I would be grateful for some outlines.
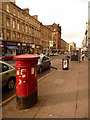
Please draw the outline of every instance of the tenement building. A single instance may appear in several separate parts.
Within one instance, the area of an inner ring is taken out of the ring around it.
[[[29,9],[28,8],[24,9],[19,8],[15,3],[11,2],[2,2],[2,4],[0,6],[0,14],[1,18],[0,23],[0,47],[2,47],[2,55],[7,55],[7,56],[20,54],[29,53],[39,53],[44,50],[49,50],[49,42],[51,38],[51,30],[47,27],[43,25],[42,24],[39,20],[38,22],[38,17],[37,15],[33,16],[32,17],[29,13]]]
[[[58,24],[55,23],[51,25],[47,25],[47,27],[51,29],[52,33],[52,38],[50,42],[52,43],[52,48],[51,46],[52,52],[59,52],[61,48],[61,26]]]
[[[52,32],[49,28],[45,26],[41,23],[41,40],[42,52],[44,53],[48,53],[49,51],[49,47],[50,41],[52,38]]]

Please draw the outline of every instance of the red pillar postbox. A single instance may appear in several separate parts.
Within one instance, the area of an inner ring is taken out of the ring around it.
[[[34,105],[37,101],[37,72],[38,74],[37,69],[37,64],[39,57],[38,55],[28,54],[23,54],[25,55],[20,55],[14,56],[14,60],[16,60],[16,107],[19,109],[24,109],[29,108]]]

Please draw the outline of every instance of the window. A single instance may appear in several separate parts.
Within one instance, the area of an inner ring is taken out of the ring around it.
[[[28,26],[26,24],[26,32],[28,32]]]
[[[17,34],[17,39],[20,40],[20,33]]]
[[[22,24],[22,30],[24,33],[24,24]]]
[[[14,19],[13,21],[13,26],[14,30],[16,28],[16,24]]]
[[[10,9],[8,3],[6,7],[7,12],[10,12]]]
[[[1,21],[2,27],[4,24],[4,20],[3,22],[4,18],[4,14],[0,12],[1,19],[0,23]]]
[[[24,19],[24,13],[22,13],[22,19]]]
[[[20,23],[17,23],[17,29],[20,30]]]
[[[31,21],[29,16],[29,18],[29,24]]]
[[[1,29],[0,34],[0,40],[4,39],[3,38],[3,31]]]
[[[10,41],[10,32],[8,30],[6,36],[8,41],[9,39]]]
[[[29,32],[31,35],[31,27],[29,27]]]
[[[9,70],[9,66],[8,66],[4,64],[2,64],[2,72],[8,71]]]
[[[24,42],[24,35],[22,35],[22,42]]]
[[[54,35],[57,33],[54,33],[56,32],[52,33]]]
[[[56,31],[56,29],[53,30]]]
[[[10,27],[10,18],[7,17],[6,26],[9,27]]]
[[[46,60],[45,56],[44,58],[43,56],[42,62],[45,62]]]
[[[26,17],[26,22],[27,20],[27,15]]]
[[[25,39],[26,37],[26,42],[28,42],[28,37],[26,35]]]
[[[13,40],[16,40],[16,35],[17,34],[13,33]]]
[[[16,15],[15,10],[15,8],[13,8],[13,15],[15,16]]]
[[[20,11],[18,11],[18,18],[20,18]]]

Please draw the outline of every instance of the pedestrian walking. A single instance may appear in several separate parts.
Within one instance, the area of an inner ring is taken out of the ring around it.
[[[84,59],[84,52],[82,50],[82,62]]]

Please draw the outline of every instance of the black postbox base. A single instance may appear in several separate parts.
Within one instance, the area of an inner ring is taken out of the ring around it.
[[[67,67],[65,68],[62,69],[64,70],[69,70],[69,68]]]
[[[27,109],[31,107],[35,104],[36,104],[37,100],[37,92],[35,92],[35,93],[26,97],[24,97],[16,96],[16,108],[20,110]]]

